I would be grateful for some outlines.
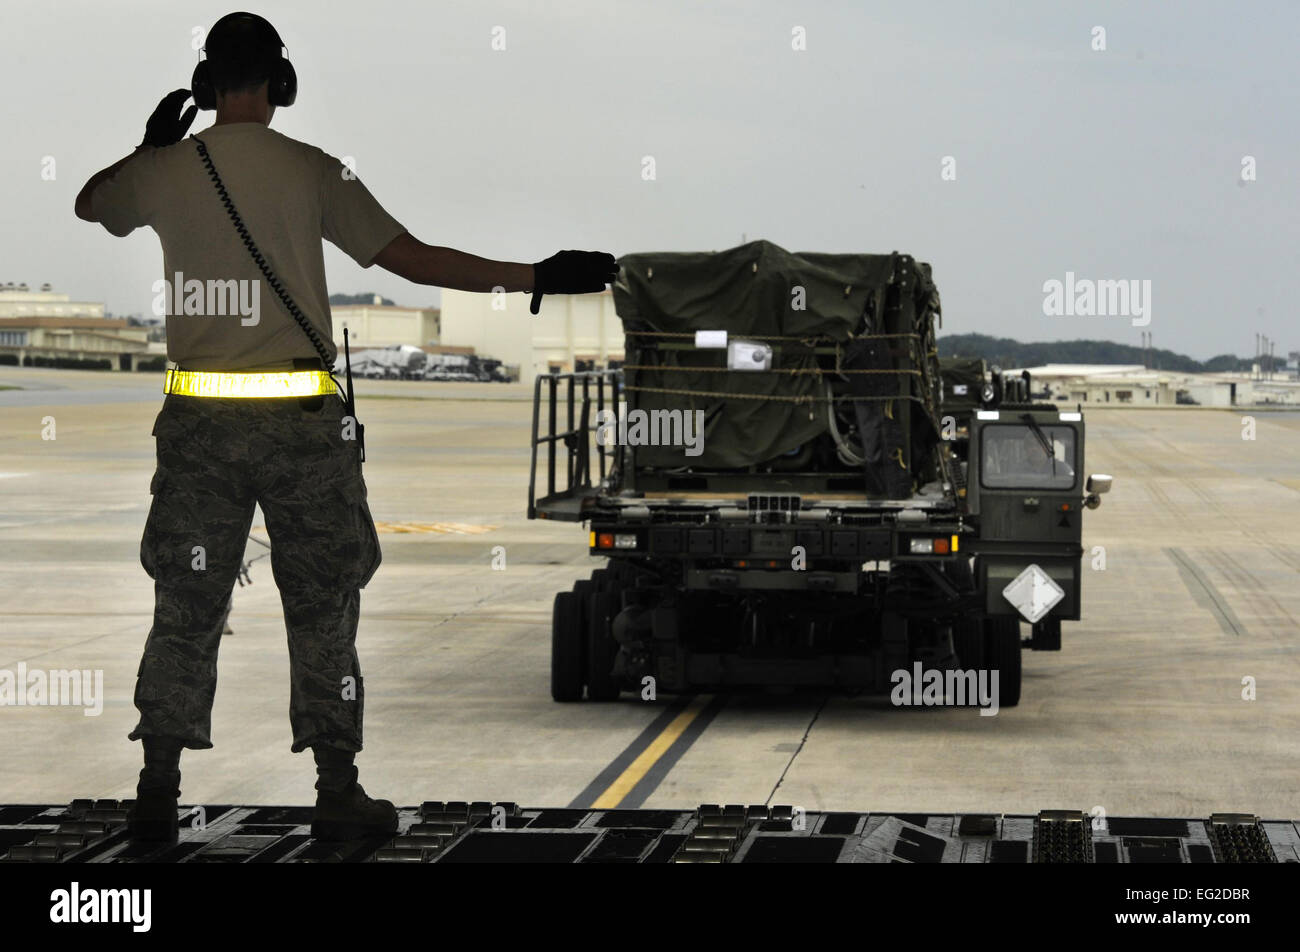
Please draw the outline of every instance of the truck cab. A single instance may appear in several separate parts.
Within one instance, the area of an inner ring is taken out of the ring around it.
[[[1031,625],[1030,646],[1041,651],[1060,649],[1061,621],[1080,619],[1083,509],[1096,507],[1112,483],[1109,475],[1085,476],[1085,425],[1081,410],[1067,411],[1052,404],[1031,402],[1028,372],[1012,378],[994,367],[978,387],[947,380],[948,386],[962,389],[945,406],[953,415],[953,448],[963,480],[958,493],[974,535],[968,549],[974,554],[973,581],[984,596],[983,610],[989,617],[1019,617]],[[1028,572],[1026,584],[1008,594],[1008,587]],[[961,368],[969,379],[970,365]]]

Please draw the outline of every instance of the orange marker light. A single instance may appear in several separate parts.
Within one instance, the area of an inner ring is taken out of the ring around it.
[[[933,550],[935,554],[949,554],[949,540],[944,538],[939,538],[934,540]]]
[[[599,548],[605,549],[614,547],[614,535],[611,533],[600,533],[598,536],[598,540]]]

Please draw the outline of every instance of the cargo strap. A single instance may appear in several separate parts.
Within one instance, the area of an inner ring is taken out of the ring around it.
[[[329,372],[320,370],[248,373],[238,372],[190,371],[167,369],[163,393],[197,397],[220,398],[274,398],[305,397],[337,394],[337,388]]]

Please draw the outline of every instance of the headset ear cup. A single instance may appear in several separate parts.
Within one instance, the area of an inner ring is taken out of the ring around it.
[[[201,110],[214,110],[216,106],[216,96],[211,77],[211,69],[208,61],[202,60],[196,66],[192,75],[191,90],[195,105]]]
[[[272,73],[269,91],[269,101],[271,105],[279,107],[292,106],[296,98],[297,86],[296,72],[288,59],[281,57],[274,68]]]

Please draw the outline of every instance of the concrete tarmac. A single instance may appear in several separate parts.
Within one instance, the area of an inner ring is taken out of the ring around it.
[[[703,802],[784,803],[815,809],[927,812],[1017,812],[1101,806],[1108,814],[1203,816],[1222,810],[1300,816],[1300,413],[1256,413],[1254,440],[1243,440],[1243,410],[1088,410],[1087,471],[1114,474],[1115,488],[1085,520],[1084,621],[1066,624],[1061,653],[1027,653],[1021,705],[986,718],[969,709],[896,709],[878,701],[811,695],[712,698],[561,705],[548,696],[551,596],[592,569],[581,527],[525,520],[531,390],[522,386],[359,381],[359,415],[367,426],[369,500],[384,550],[384,564],[363,594],[359,646],[367,692],[362,780],[372,794],[410,805],[426,799],[511,800],[530,805],[610,805],[688,808]],[[152,584],[137,561],[154,462],[151,426],[161,402],[161,375],[1,368],[0,399],[0,668],[103,670],[103,713],[88,717],[77,707],[0,707],[0,803],[132,797],[140,748],[125,739],[135,722],[133,681],[152,612]],[[289,753],[288,665],[282,614],[267,558],[252,563],[252,585],[234,590],[233,635],[223,640],[211,751],[187,752],[182,761],[184,801],[213,803],[310,803],[314,797],[311,759]],[[492,569],[495,547],[504,549],[506,569]],[[1253,679],[1255,700],[1243,700],[1243,679]]]

